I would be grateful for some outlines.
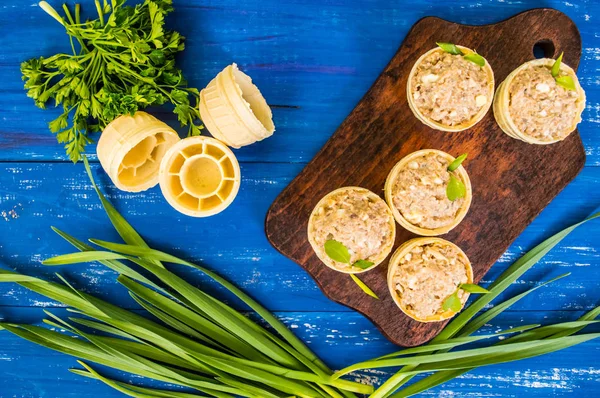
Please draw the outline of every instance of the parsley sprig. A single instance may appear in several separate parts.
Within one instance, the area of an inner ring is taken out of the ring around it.
[[[564,52],[563,51],[555,61],[551,69],[551,75],[554,77],[556,84],[568,90],[572,91],[576,91],[576,86],[571,76],[566,75],[564,76],[559,76],[561,63],[563,58]]]
[[[475,52],[467,53],[465,54],[459,47],[452,43],[436,42],[437,45],[444,51],[453,55],[461,55],[466,60],[472,62],[481,67],[485,67],[485,59],[480,55]]]
[[[57,135],[58,142],[65,144],[66,153],[74,163],[80,159],[86,145],[92,142],[87,134],[100,131],[111,121],[121,115],[134,113],[149,106],[171,103],[180,123],[188,126],[188,135],[199,135],[202,127],[194,123],[200,119],[198,108],[190,103],[190,96],[197,102],[200,95],[197,89],[188,87],[180,69],[175,66],[175,55],[184,49],[184,39],[178,32],[164,30],[164,17],[173,10],[171,0],[147,0],[135,6],[124,6],[125,0],[95,0],[98,19],[81,21],[79,4],[75,5],[73,14],[67,6],[63,4],[64,18],[45,1],[40,2],[40,7],[64,27],[69,37],[73,54],[57,54],[47,58],[41,57],[22,62],[21,69],[28,96],[32,98],[37,106],[44,109],[49,101],[53,99],[56,106],[62,105],[63,113],[49,124],[49,129]]]

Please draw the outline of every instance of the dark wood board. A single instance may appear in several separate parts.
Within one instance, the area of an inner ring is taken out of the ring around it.
[[[464,163],[473,185],[473,202],[469,212],[461,224],[443,237],[459,245],[466,253],[473,264],[474,278],[478,281],[524,229],[579,172],[584,165],[586,156],[577,130],[562,142],[547,146],[532,145],[510,138],[497,126],[491,109],[482,121],[469,130],[453,133],[435,131],[419,122],[409,109],[406,96],[407,79],[411,68],[419,56],[435,46],[436,41],[451,42],[475,49],[487,59],[494,70],[497,86],[515,67],[535,58],[533,48],[537,43],[547,57],[555,57],[564,50],[564,62],[576,70],[581,54],[581,40],[577,27],[564,13],[551,9],[534,9],[517,15],[500,23],[482,26],[461,25],[433,17],[422,18],[413,26],[398,51],[374,84],[318,154],[278,197],[271,206],[266,219],[266,235],[276,249],[302,266],[315,280],[321,289],[329,298],[364,314],[394,343],[404,346],[415,346],[428,341],[441,331],[447,322],[419,323],[407,317],[397,308],[389,294],[386,282],[387,260],[373,270],[360,275],[361,279],[378,294],[381,300],[375,300],[363,293],[346,274],[339,273],[323,265],[314,253],[307,239],[307,227],[309,215],[319,199],[336,188],[353,185],[365,187],[383,196],[384,183],[388,173],[397,161],[409,153],[426,148],[440,149],[455,155],[468,152],[470,158]],[[396,246],[415,236],[397,225]]]

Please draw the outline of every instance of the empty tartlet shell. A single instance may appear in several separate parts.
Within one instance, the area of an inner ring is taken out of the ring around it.
[[[463,255],[466,260],[466,265],[467,283],[473,284],[473,272],[471,263],[465,253],[456,245],[444,239],[433,237],[422,237],[410,240],[402,244],[394,253],[390,259],[387,276],[388,288],[395,303],[407,316],[417,321],[426,323],[443,321],[452,317],[458,313],[451,310],[448,310],[434,315],[423,318],[419,318],[415,313],[402,305],[400,300],[400,296],[395,287],[393,280],[393,276],[399,268],[399,261],[416,246],[422,246],[434,243],[445,245],[453,246]],[[461,311],[468,298],[469,294],[465,292],[464,300],[461,301]]]
[[[408,77],[407,86],[407,98],[409,106],[414,115],[418,119],[424,124],[434,129],[447,132],[456,132],[465,130],[477,124],[488,112],[492,104],[491,100],[494,95],[495,84],[493,71],[487,59],[483,67],[488,76],[488,101],[471,120],[452,126],[448,126],[424,116],[414,103],[412,81],[418,65],[429,55],[437,51],[443,52],[442,48],[436,47],[423,54],[414,64]],[[476,52],[464,46],[457,45],[458,48],[467,54]]]
[[[472,201],[472,186],[468,175],[465,169],[462,165],[454,171],[460,177],[466,188],[466,192],[464,204],[456,215],[453,223],[447,226],[431,229],[422,228],[411,223],[404,217],[394,204],[393,197],[394,197],[393,190],[394,184],[399,172],[405,167],[414,159],[429,153],[434,153],[440,156],[447,158],[450,164],[456,158],[443,151],[432,149],[424,149],[409,154],[400,160],[391,170],[386,180],[384,189],[386,201],[393,214],[396,221],[404,228],[418,235],[427,236],[435,236],[447,233],[458,225],[464,218],[468,212]]]
[[[238,69],[237,65],[233,63],[222,70],[200,93],[199,109],[202,120],[211,134],[217,139],[234,148],[238,148],[255,143],[269,137],[274,133],[275,129],[272,119],[272,112],[265,99],[250,77]]]
[[[311,213],[308,224],[307,232],[309,242],[315,253],[322,262],[328,267],[338,272],[350,274],[357,274],[372,270],[384,261],[391,252],[395,241],[396,229],[394,218],[391,211],[383,199],[371,191],[362,187],[350,186],[337,189],[324,196],[317,204]],[[314,239],[314,217],[318,209],[331,197],[341,192],[350,190],[355,190],[373,199],[382,201],[389,215],[390,223],[391,235],[381,251],[375,258],[371,257],[368,259],[375,264],[367,269],[361,269],[354,267],[348,270],[338,268],[335,264],[336,262],[327,255],[323,247],[319,246]]]
[[[178,134],[171,127],[147,113],[142,111],[138,111],[133,115],[121,115],[108,124],[104,129],[97,144],[97,155],[102,167],[118,189],[128,192],[141,192],[155,186],[159,181],[159,166],[168,149],[180,141]]]
[[[564,140],[568,135],[561,139],[556,139],[549,141],[542,141],[525,134],[518,129],[510,114],[510,87],[518,73],[527,68],[538,66],[547,66],[551,68],[555,61],[554,59],[546,58],[529,61],[520,66],[510,73],[504,81],[499,86],[494,97],[493,106],[493,111],[496,122],[505,133],[511,137],[531,144],[546,145],[558,142]],[[579,82],[575,72],[572,68],[562,62],[559,69],[572,77],[579,95],[578,117],[574,120],[569,132],[569,136],[576,128],[581,121],[581,114],[585,107],[586,99],[586,95]]]

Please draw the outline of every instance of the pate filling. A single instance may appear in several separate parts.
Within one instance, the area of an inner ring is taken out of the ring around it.
[[[450,177],[450,173],[447,169],[450,161],[444,157],[434,153],[427,153],[408,162],[397,174],[393,183],[393,203],[395,207],[408,222],[416,226],[427,229],[433,229],[445,227],[453,224],[466,199],[463,197],[451,202],[448,198],[446,191]],[[460,178],[458,174],[454,173],[455,177]]]
[[[351,255],[350,262],[352,264],[359,260],[370,260],[380,254],[391,240],[393,232],[393,218],[383,200],[371,194],[354,190],[344,190],[327,198],[325,203],[322,203],[313,216],[313,236],[317,247],[323,249],[325,242],[332,239],[340,242],[345,245]],[[350,269],[352,265],[330,260],[339,269]]]
[[[489,77],[484,69],[476,64],[465,59],[460,55],[454,55],[441,50],[430,53],[417,66],[411,82],[412,86],[412,95],[416,108],[427,118],[447,126],[454,126],[468,122],[473,119],[486,104],[492,100],[489,96]]]
[[[442,306],[444,301],[457,290],[460,284],[468,282],[467,269],[468,259],[454,246],[437,243],[432,243],[415,247],[401,259],[393,277],[393,282],[400,300],[401,306],[414,314],[417,318],[424,319],[434,315],[443,313]],[[458,295],[462,303],[466,302],[469,294],[459,289]]]
[[[551,67],[541,65],[526,68],[517,73],[510,85],[509,92],[509,110],[511,118],[520,132],[541,141],[551,141],[563,139],[572,132],[576,124],[580,119],[579,92],[568,90],[558,85],[551,73]],[[560,71],[559,76],[568,76],[564,71]]]

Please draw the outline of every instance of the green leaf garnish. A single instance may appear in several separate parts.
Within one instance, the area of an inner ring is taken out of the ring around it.
[[[81,251],[46,260],[46,265],[71,264],[89,261],[97,261],[120,273],[117,281],[127,289],[131,297],[153,317],[143,316],[77,290],[66,279],[59,277],[64,285],[0,269],[0,284],[14,282],[68,307],[76,316],[64,319],[49,312],[45,323],[58,330],[32,325],[0,324],[0,330],[63,353],[76,356],[85,362],[78,362],[86,369],[74,373],[100,380],[112,387],[131,396],[143,396],[188,398],[192,394],[141,388],[105,378],[84,363],[92,362],[125,372],[197,390],[199,394],[223,397],[236,396],[273,397],[295,395],[313,397],[318,390],[320,396],[351,396],[373,393],[373,387],[354,382],[330,380],[331,370],[279,319],[237,287],[210,270],[163,252],[151,249],[133,228],[97,190],[109,218],[124,240],[136,244],[120,244],[89,239],[102,248],[110,247],[109,251],[98,250],[64,233],[58,233]],[[168,270],[161,261],[187,266],[202,273],[238,298],[263,320],[259,324]],[[189,379],[176,369],[187,369],[200,372],[215,369],[220,378]],[[122,261],[128,260],[143,268],[157,284],[157,290],[147,286],[147,280]],[[79,324],[93,331],[81,331]]]
[[[435,43],[444,51],[453,55],[462,55],[464,59],[474,63],[481,67],[485,66],[485,59],[480,55],[475,52],[473,52],[466,54],[459,48],[455,44],[449,43],[439,42]]]
[[[571,76],[559,76],[561,63],[562,61],[564,52],[561,53],[554,63],[551,69],[551,75],[554,77],[557,84],[558,85],[568,90],[572,91],[576,91],[576,86],[574,81]]]
[[[459,168],[463,161],[467,158],[468,154],[466,153],[464,153],[456,158],[453,162],[451,162],[447,169],[450,172],[452,172]]]
[[[445,300],[444,301],[442,305],[442,310],[446,311],[450,310],[453,312],[458,312],[462,309],[462,304],[458,296],[458,290],[457,290]]]
[[[350,261],[350,254],[346,246],[340,242],[335,240],[329,240],[325,242],[324,247],[326,253],[332,260],[343,263],[348,264]]]
[[[482,294],[488,294],[489,292],[490,291],[478,285],[465,283],[460,285],[459,288],[460,289],[467,292],[471,293]]]
[[[350,274],[350,276],[355,283],[368,295],[378,300],[379,300],[379,297],[363,282],[355,275],[354,274]]]
[[[451,295],[447,297],[444,301],[442,305],[442,310],[446,311],[450,310],[453,312],[458,312],[462,309],[462,304],[458,295],[459,290],[463,290],[470,293],[484,294],[491,293],[486,289],[481,287],[475,284],[470,284],[466,283],[464,284],[460,284],[457,290]]]
[[[557,84],[558,85],[566,89],[571,91],[575,91],[576,90],[576,86],[574,81],[571,76],[563,76],[559,77],[556,77],[555,80]]]
[[[440,42],[436,42],[437,45],[444,51],[453,55],[464,55],[464,54],[455,44],[449,43]]]
[[[369,261],[360,259],[362,260],[360,260],[356,261],[353,265],[355,267],[357,267],[363,269],[367,269],[373,266],[374,264],[374,262]]]
[[[454,201],[465,196],[466,194],[466,188],[463,182],[452,174],[451,173],[450,178],[447,187],[446,192],[447,196],[450,201]]]
[[[561,53],[557,59],[555,61],[551,69],[551,75],[556,78],[559,75],[561,63],[562,61],[564,52],[561,52]]]
[[[476,64],[481,67],[485,67],[485,59],[481,56],[475,52],[471,52],[473,53],[466,54],[462,57],[465,59]]]

